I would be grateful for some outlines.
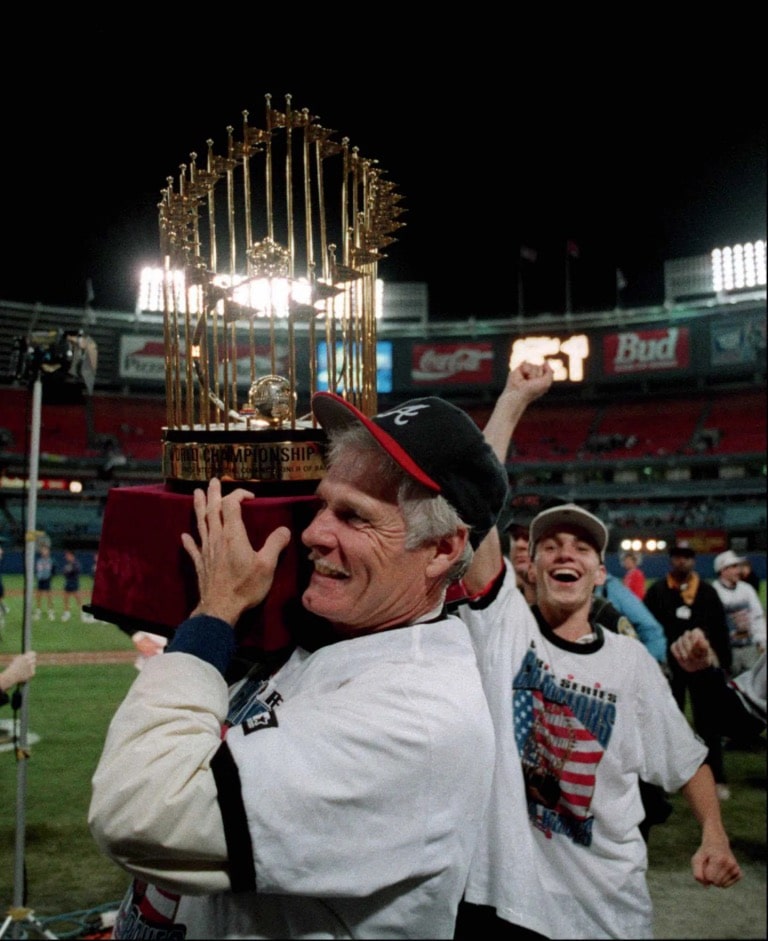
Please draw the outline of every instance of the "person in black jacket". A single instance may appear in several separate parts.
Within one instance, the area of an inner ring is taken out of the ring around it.
[[[669,647],[685,632],[697,627],[701,629],[708,639],[722,668],[729,673],[731,665],[731,653],[728,629],[724,608],[714,588],[695,571],[696,551],[686,544],[676,543],[669,551],[670,569],[666,576],[657,580],[649,587],[644,600],[646,605],[663,626]],[[720,732],[717,727],[716,705],[697,682],[691,682],[691,674],[682,668],[671,652],[668,656],[669,678],[673,694],[681,710],[685,711],[686,699],[690,697],[694,729],[703,739],[709,750],[708,760],[717,784],[718,795],[722,801],[730,796],[726,781]]]

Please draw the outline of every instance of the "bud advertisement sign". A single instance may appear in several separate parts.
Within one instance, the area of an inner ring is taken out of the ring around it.
[[[633,330],[605,336],[603,340],[603,363],[604,373],[609,376],[643,373],[674,369],[687,369],[690,363],[690,336],[688,327],[671,327],[667,328]]]
[[[443,384],[469,384],[490,383],[492,379],[494,354],[492,345],[489,341],[479,343],[443,343],[417,344],[412,347],[411,378],[414,384],[438,385]]]

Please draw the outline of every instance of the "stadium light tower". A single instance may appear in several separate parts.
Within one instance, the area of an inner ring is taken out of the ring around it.
[[[719,297],[738,297],[754,292],[764,293],[766,289],[766,271],[765,240],[759,239],[713,249],[710,254],[666,261],[664,266],[665,300],[668,304],[689,300]]]

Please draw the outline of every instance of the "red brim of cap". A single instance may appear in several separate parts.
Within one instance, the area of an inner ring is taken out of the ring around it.
[[[325,432],[361,424],[390,457],[410,476],[429,489],[437,493],[441,492],[441,487],[415,463],[408,453],[385,431],[366,416],[350,403],[337,394],[328,392],[317,392],[312,399],[312,411]]]

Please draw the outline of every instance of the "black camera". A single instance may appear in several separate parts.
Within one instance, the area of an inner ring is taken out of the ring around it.
[[[74,335],[61,330],[48,330],[44,331],[34,331],[25,337],[15,339],[13,347],[13,371],[17,380],[35,379],[39,375],[52,375],[64,369],[62,376],[69,372],[74,361],[74,348],[70,338]]]
[[[45,384],[54,383],[84,385],[92,392],[96,366],[96,344],[84,335],[82,330],[69,331],[58,329],[33,331],[25,337],[14,339],[12,369],[17,380],[34,381],[40,378]]]

